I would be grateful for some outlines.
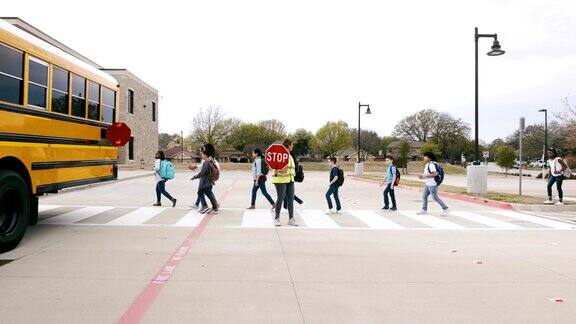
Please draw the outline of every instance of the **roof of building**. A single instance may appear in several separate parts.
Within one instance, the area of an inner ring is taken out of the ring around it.
[[[128,75],[132,78],[136,79],[138,82],[147,87],[151,90],[155,92],[158,92],[158,90],[149,84],[144,81],[140,78],[127,69],[113,68],[100,68],[100,70],[110,74],[115,75],[120,74],[120,75],[124,74]]]
[[[219,155],[223,157],[238,156],[245,156],[247,155],[242,152],[233,148],[229,148],[221,151]]]
[[[181,156],[182,154],[182,147],[180,146],[176,146],[167,149],[163,151],[166,158],[177,158]],[[199,158],[199,155],[196,153],[190,152],[184,148],[183,152],[185,157],[192,158]]]
[[[397,141],[390,143],[388,146],[388,148],[394,148],[399,147],[402,143],[407,142],[410,146],[412,148],[421,148],[424,144],[424,142],[418,141]]]
[[[117,80],[109,74],[99,70],[96,66],[90,64],[53,45],[29,32],[21,27],[18,27],[6,20],[0,18],[0,29],[12,34],[37,47],[63,59],[69,61],[98,76],[113,83],[118,84]],[[12,19],[17,19],[24,23],[26,23],[17,18],[9,18]]]

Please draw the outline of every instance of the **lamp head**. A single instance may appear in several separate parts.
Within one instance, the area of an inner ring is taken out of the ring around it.
[[[491,48],[491,51],[486,54],[489,56],[499,56],[504,54],[506,52],[502,50],[498,40],[495,39]]]
[[[371,111],[369,106],[368,106],[366,111],[365,114],[371,114]]]

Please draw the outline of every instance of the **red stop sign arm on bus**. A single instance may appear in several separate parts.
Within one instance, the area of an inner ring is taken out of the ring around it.
[[[128,143],[131,137],[131,129],[124,123],[120,122],[116,122],[108,127],[106,131],[106,139],[114,146],[119,147],[123,146]]]

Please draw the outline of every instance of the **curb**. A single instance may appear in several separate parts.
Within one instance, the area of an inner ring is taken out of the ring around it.
[[[508,210],[514,210],[515,206],[512,204],[488,199],[484,198],[454,193],[442,191],[440,190],[443,196],[449,198],[466,202],[474,203],[486,206]],[[418,188],[409,186],[400,185],[397,187],[403,190],[423,192],[422,188]],[[353,180],[366,182],[376,184],[381,183],[378,180],[359,178],[352,176]]]

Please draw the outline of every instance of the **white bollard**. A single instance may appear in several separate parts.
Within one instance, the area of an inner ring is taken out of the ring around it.
[[[487,189],[487,167],[484,165],[467,165],[467,192],[475,194],[486,194],[488,190]]]
[[[364,172],[364,166],[362,162],[356,162],[354,167],[355,175],[358,176],[362,176]]]

